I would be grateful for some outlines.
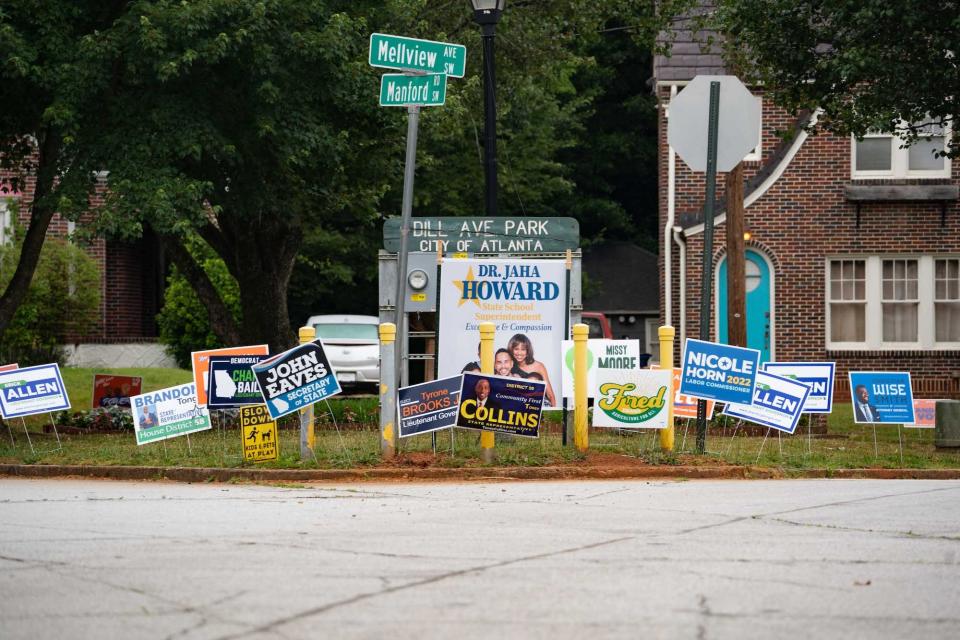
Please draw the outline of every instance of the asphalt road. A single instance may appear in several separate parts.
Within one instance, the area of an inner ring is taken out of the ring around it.
[[[652,482],[632,481],[457,484],[365,484],[298,487],[0,479],[0,638],[265,638],[659,638],[959,638],[960,628],[960,481],[849,480]]]

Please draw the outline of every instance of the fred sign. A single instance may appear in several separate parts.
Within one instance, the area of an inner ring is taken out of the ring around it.
[[[680,389],[682,394],[704,399],[710,399],[727,403],[752,404],[760,354],[758,350],[738,347],[687,338],[682,360],[682,371]]]
[[[341,388],[325,354],[320,340],[300,345],[251,367],[258,380],[263,398],[271,417],[275,419],[293,412],[341,392]]]

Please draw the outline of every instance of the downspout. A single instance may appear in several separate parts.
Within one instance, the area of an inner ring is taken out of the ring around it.
[[[664,248],[664,325],[672,325],[672,266],[671,235],[673,231],[675,216],[675,188],[676,154],[673,148],[668,144],[668,186],[667,219],[663,230]],[[671,104],[677,93],[677,85],[672,85],[670,89],[670,98]],[[665,115],[669,119],[669,104]]]
[[[679,341],[681,352],[684,347],[686,336],[686,246],[685,241],[682,235],[682,227],[677,226],[673,228],[673,240],[677,243],[679,254],[679,331]]]

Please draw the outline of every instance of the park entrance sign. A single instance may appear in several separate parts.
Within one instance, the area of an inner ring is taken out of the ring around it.
[[[411,220],[409,239],[413,243],[412,250],[420,252],[435,253],[440,249],[445,253],[532,253],[559,252],[579,247],[579,225],[576,219],[567,217],[418,217]],[[394,217],[386,220],[383,229],[385,250],[395,252],[400,249],[401,229],[401,219]]]

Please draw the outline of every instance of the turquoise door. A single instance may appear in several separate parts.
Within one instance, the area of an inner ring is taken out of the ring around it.
[[[747,347],[761,350],[761,363],[771,360],[771,337],[772,333],[771,300],[772,273],[767,262],[756,250],[747,249],[745,253],[747,338]],[[727,262],[725,257],[719,264],[717,286],[717,313],[719,342],[724,343],[728,341],[727,308]]]

